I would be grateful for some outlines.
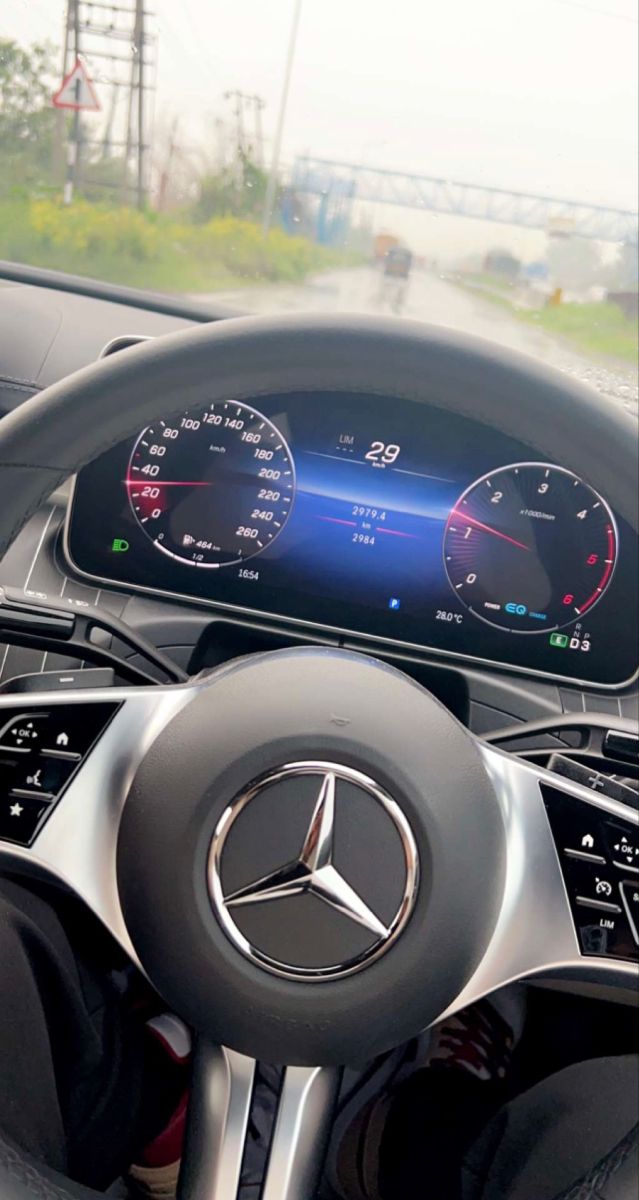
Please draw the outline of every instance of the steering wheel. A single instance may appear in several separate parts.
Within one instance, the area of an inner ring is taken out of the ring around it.
[[[107,704],[116,710],[30,849],[1,844],[1,861],[13,870],[48,874],[83,899],[171,1006],[198,1033],[189,1124],[180,1183],[181,1200],[232,1200],[237,1195],[257,1060],[286,1064],[262,1200],[309,1200],[318,1178],[343,1064],[364,1062],[510,981],[542,975],[632,988],[637,976],[631,964],[581,955],[542,793],[548,783],[576,807],[594,798],[585,789],[483,743],[467,731],[432,695],[398,670],[361,654],[319,646],[246,656],[183,684],[20,696],[20,714],[82,705],[91,720]],[[85,464],[152,421],[206,401],[251,400],[261,394],[339,391],[402,397],[463,414],[515,436],[585,478],[637,529],[637,463],[633,420],[580,385],[523,357],[453,333],[406,322],[288,317],[235,319],[150,341],[82,370],[28,401],[0,424],[0,556],[53,489]],[[7,1144],[0,1156],[0,1188],[4,1200],[88,1200],[97,1194],[61,1178]],[[16,697],[0,696],[0,724]]]

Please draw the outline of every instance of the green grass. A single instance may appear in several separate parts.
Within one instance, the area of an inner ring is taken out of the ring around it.
[[[456,285],[481,296],[489,302],[509,311],[515,318],[563,339],[585,354],[627,362],[637,366],[639,358],[639,323],[627,318],[620,308],[611,302],[583,303],[566,302],[560,305],[529,308],[517,303],[510,283],[505,282],[498,287],[494,276],[477,273],[449,277]]]
[[[219,264],[211,265],[170,253],[163,253],[154,258],[142,261],[127,255],[115,256],[111,253],[94,250],[90,255],[57,246],[35,245],[28,240],[5,247],[0,235],[0,258],[126,286],[171,293],[205,293],[237,288],[248,285],[253,281],[245,275],[235,274]]]
[[[190,221],[187,214],[171,217],[124,207],[92,204],[81,198],[66,208],[58,200],[47,197],[36,199],[14,197],[0,202],[0,258],[137,287],[172,292],[210,292],[262,282],[301,282],[312,272],[353,259],[317,245],[304,237],[288,236],[276,227],[264,238],[257,223],[231,216],[217,217],[202,225]]]
[[[627,318],[615,304],[608,302],[586,304],[568,303],[536,310],[517,309],[517,317],[543,329],[549,333],[563,337],[584,352],[604,356],[637,364],[639,356],[639,330],[637,322]]]

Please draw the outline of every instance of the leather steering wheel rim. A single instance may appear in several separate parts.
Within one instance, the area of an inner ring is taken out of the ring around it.
[[[348,391],[406,398],[466,415],[528,443],[539,455],[555,458],[597,489],[634,529],[638,528],[636,425],[630,414],[573,380],[526,357],[467,336],[417,323],[360,317],[345,322],[339,317],[235,318],[151,340],[78,371],[29,400],[2,421],[0,432],[0,557],[47,496],[70,475],[159,416],[170,416],[205,398],[211,402],[298,391]]]

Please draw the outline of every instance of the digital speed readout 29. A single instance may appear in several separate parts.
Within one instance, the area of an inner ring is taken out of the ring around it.
[[[447,576],[452,588],[471,613],[493,625],[518,633],[540,633],[583,617],[603,595],[614,571],[617,542],[614,518],[603,498],[569,471],[543,463],[526,462],[501,467],[471,484],[453,505],[446,524],[443,545]],[[134,445],[126,481],[131,506],[141,528],[157,549],[190,566],[217,569],[243,562],[264,551],[285,528],[295,501],[294,460],[283,433],[263,413],[243,403],[228,402],[145,429]],[[349,543],[374,549],[379,539],[390,536],[417,540],[418,534],[390,526],[386,507],[355,502],[347,517],[319,514],[319,519],[353,530]],[[354,441],[347,433],[341,433],[334,450],[343,456],[343,465],[402,472],[400,443],[374,439],[358,459]]]
[[[111,451],[79,475],[66,539],[74,565],[93,577],[413,645],[601,683],[621,683],[634,674],[632,648],[610,632],[621,625],[636,596],[636,547],[602,495],[564,466],[536,460],[527,447],[472,420],[411,402],[373,397],[299,395],[203,405],[145,428],[133,442]],[[98,496],[108,495],[112,522],[95,505]],[[551,635],[561,629],[569,635],[562,643]],[[125,541],[126,555],[111,549]]]

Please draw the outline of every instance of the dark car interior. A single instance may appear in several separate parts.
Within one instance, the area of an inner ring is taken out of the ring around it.
[[[144,979],[198,1036],[186,1149],[180,1178],[181,1200],[237,1200],[257,1063],[277,1064],[282,1077],[259,1200],[336,1200],[338,1193],[325,1172],[326,1150],[339,1115],[343,1073],[406,1046],[435,1023],[515,983],[526,993],[526,1018],[508,1086],[513,1097],[574,1062],[636,1053],[639,956],[639,534],[636,418],[568,376],[501,347],[420,323],[361,317],[255,317],[8,264],[0,270],[0,873],[48,898],[101,969]],[[4,1200],[79,1199],[125,1194],[115,1179],[99,1194],[0,1137],[0,1195]],[[636,1140],[613,1160],[600,1154],[594,1138],[588,1173],[568,1174],[561,1195],[623,1200],[635,1195]]]

